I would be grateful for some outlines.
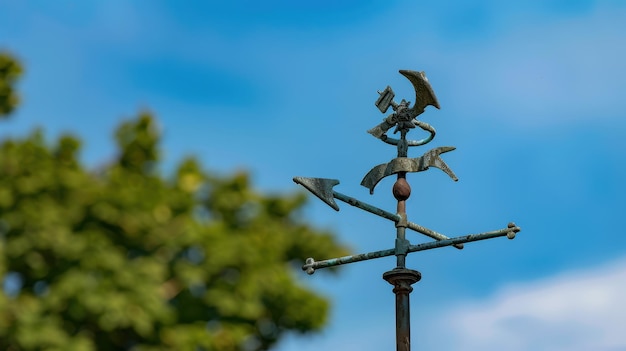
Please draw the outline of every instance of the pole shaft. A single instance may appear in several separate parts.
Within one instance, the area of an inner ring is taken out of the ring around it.
[[[397,351],[410,351],[411,338],[410,327],[410,294],[413,289],[411,285],[415,283],[421,279],[421,274],[417,271],[404,268],[396,268],[383,274],[383,278],[392,285],[394,286],[393,291],[395,295],[396,321],[396,345]]]

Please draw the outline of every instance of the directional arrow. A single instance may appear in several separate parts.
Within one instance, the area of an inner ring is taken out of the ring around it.
[[[403,218],[400,215],[389,212],[346,195],[333,190],[334,186],[340,184],[339,180],[334,179],[320,178],[294,177],[292,181],[303,186],[312,193],[335,210],[339,212],[339,207],[333,199],[337,199],[348,204],[397,223]],[[446,240],[451,239],[445,235],[424,227],[418,224],[411,222],[407,222],[407,228],[415,231],[437,240]],[[463,249],[463,243],[455,243],[451,245],[458,249]]]
[[[339,208],[333,198],[333,192],[332,188],[340,183],[339,180],[334,179],[320,178],[294,177],[293,180],[294,182],[303,186],[312,193],[324,202],[337,211],[339,211]]]

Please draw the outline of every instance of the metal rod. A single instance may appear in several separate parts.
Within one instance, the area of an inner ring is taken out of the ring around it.
[[[521,228],[516,226],[512,223],[510,223],[508,228],[477,234],[472,234],[439,241],[425,243],[409,246],[409,252],[423,251],[436,248],[452,245],[459,243],[464,243],[484,240],[502,236],[506,236],[510,239],[514,238],[517,232],[521,231]]]
[[[405,268],[406,256],[408,253],[408,248],[410,244],[406,239],[407,216],[406,213],[406,201],[410,196],[411,189],[406,179],[406,172],[400,172],[397,176],[397,180],[394,184],[392,192],[397,201],[397,213],[402,219],[396,223],[396,232],[395,254],[397,258],[397,268]]]
[[[434,231],[424,227],[420,225],[409,221],[408,223],[407,221],[407,228],[415,231],[420,233],[437,240],[445,240],[450,239],[450,238],[443,234]],[[458,249],[463,249],[463,244],[454,244],[452,246]]]
[[[382,278],[395,287],[393,291],[395,295],[396,304],[396,341],[397,351],[410,351],[410,345],[411,341],[410,314],[409,301],[410,303],[410,294],[413,289],[411,285],[419,280],[422,276],[416,271],[405,269],[406,258],[410,244],[405,235],[407,224],[406,203],[411,193],[411,188],[409,184],[406,180],[406,172],[398,172],[397,179],[393,186],[392,191],[394,197],[397,201],[397,213],[401,218],[400,222],[396,222],[397,235],[395,245],[395,253],[397,260],[397,265],[396,269],[386,272]],[[398,157],[406,157],[408,146],[405,138],[407,130],[403,129],[401,132],[401,141],[398,145]]]
[[[508,228],[477,234],[473,234],[451,238],[444,240],[431,242],[409,246],[408,252],[423,251],[441,247],[454,245],[454,244],[478,241],[502,236],[506,236],[510,239],[514,238],[516,233],[522,230],[521,228],[510,224]],[[316,269],[326,268],[356,262],[395,255],[395,248],[393,249],[383,250],[362,254],[353,255],[319,261],[316,261],[311,258],[307,259],[305,265],[301,268],[310,274],[314,273]]]
[[[401,220],[401,216],[384,210],[369,204],[365,203],[347,195],[334,191],[333,192],[333,197],[352,206],[359,208],[366,211],[397,223]],[[407,222],[407,228],[437,240],[444,240],[451,239],[445,235],[424,227],[418,224],[411,222]],[[458,249],[463,249],[463,244],[455,244],[454,247]]]
[[[383,274],[383,279],[394,286],[393,291],[395,295],[396,319],[396,343],[397,351],[410,351],[410,337],[411,333],[410,326],[410,294],[413,289],[411,285],[417,282],[421,279],[421,274],[417,271],[404,268],[396,268]]]
[[[410,292],[413,290],[412,287],[400,289],[396,287],[394,290],[396,301],[396,343],[397,351],[410,351],[411,338],[410,336],[411,332],[410,323]]]
[[[308,258],[302,268],[304,270],[309,274],[313,274],[317,269],[325,268],[356,262],[373,259],[390,256],[395,254],[395,248],[393,249],[383,250],[362,254],[353,255],[319,261],[316,261],[312,258]]]

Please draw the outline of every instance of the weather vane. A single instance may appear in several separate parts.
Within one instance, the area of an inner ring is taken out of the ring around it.
[[[377,184],[385,177],[396,174],[397,179],[391,190],[397,202],[396,213],[389,212],[333,190],[333,187],[340,183],[337,179],[294,177],[293,180],[304,187],[334,209],[339,210],[336,199],[371,213],[395,222],[396,232],[395,248],[319,261],[309,257],[302,268],[310,275],[318,269],[394,255],[398,258],[396,267],[383,274],[383,279],[394,286],[393,292],[396,296],[396,339],[397,351],[410,351],[410,321],[409,294],[413,289],[411,285],[421,280],[421,275],[418,271],[406,268],[405,263],[406,257],[409,253],[447,246],[453,246],[461,250],[464,243],[505,236],[512,240],[521,229],[513,223],[509,223],[507,228],[478,234],[473,234],[451,238],[407,220],[406,201],[410,196],[411,189],[406,179],[406,173],[424,171],[432,167],[440,169],[455,181],[459,180],[454,173],[440,157],[442,153],[453,151],[455,147],[448,146],[433,148],[417,158],[408,158],[408,147],[427,145],[436,135],[435,128],[424,122],[416,119],[429,105],[439,108],[439,104],[424,72],[400,70],[401,74],[408,78],[415,90],[416,96],[414,106],[409,108],[410,102],[403,99],[399,104],[394,101],[395,94],[390,86],[380,92],[375,104],[382,113],[386,113],[390,106],[394,111],[378,125],[367,132],[388,144],[397,146],[397,157],[388,162],[376,166],[367,173],[361,183],[372,195]],[[413,245],[406,238],[406,229],[410,229],[434,239],[434,241]],[[429,136],[420,140],[407,140],[406,133],[417,127],[428,132]],[[400,133],[399,138],[388,137],[387,132],[395,127],[393,134]]]

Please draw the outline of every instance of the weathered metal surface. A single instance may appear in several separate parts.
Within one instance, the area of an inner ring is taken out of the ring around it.
[[[339,208],[333,198],[333,191],[332,189],[334,186],[339,184],[339,180],[334,179],[320,178],[294,177],[293,180],[294,182],[303,186],[324,202],[337,211],[339,211]]]
[[[397,223],[403,218],[400,215],[389,212],[351,197],[335,191],[333,193],[335,198],[348,204]],[[445,235],[432,230],[415,223],[408,221],[407,224],[407,228],[437,240],[442,240],[449,239],[449,237]],[[459,249],[463,248],[462,244],[455,245],[455,247]]]
[[[450,238],[445,235],[437,232],[427,228],[415,223],[409,221],[407,224],[407,228],[408,228],[425,235],[437,240],[445,240]],[[463,244],[455,244],[451,246],[453,246],[458,249],[463,249]]]
[[[416,146],[420,146],[426,144],[432,140],[436,134],[436,130],[432,126],[425,122],[417,120],[412,120],[413,124],[419,127],[424,130],[429,132],[429,136],[425,138],[418,140],[406,140],[407,146],[411,147]],[[398,145],[402,140],[389,137],[385,133],[379,134],[378,126],[373,129],[367,131],[369,133],[377,137],[384,142],[391,145]],[[392,124],[389,128],[393,127]],[[380,134],[380,136],[376,135]]]
[[[506,236],[510,239],[514,239],[516,234],[522,229],[511,222],[507,228],[494,231],[477,234],[472,234],[464,236],[452,238],[444,240],[414,245],[409,246],[409,252],[423,251],[441,247],[443,247],[460,243],[465,243],[490,239],[497,237]]]
[[[379,110],[383,113],[385,113],[392,104],[395,105],[395,101],[394,103],[393,99],[395,96],[395,94],[390,86],[387,86],[382,92],[378,91],[379,95],[380,95],[378,99],[376,100],[375,104]]]
[[[395,94],[389,85],[383,92],[378,92],[380,95],[375,104],[383,114],[391,106],[394,111],[391,115],[384,119],[382,123],[371,129],[368,132],[377,138],[382,139],[386,132],[396,124],[398,127],[397,131],[404,128],[414,128],[412,120],[422,113],[428,105],[440,108],[439,104],[430,84],[424,72],[420,72],[408,70],[400,70],[399,72],[409,79],[413,85],[415,91],[416,97],[413,107],[409,108],[409,102],[403,99],[399,105],[393,101]]]
[[[384,177],[401,172],[419,172],[427,170],[431,167],[439,168],[447,174],[455,181],[459,181],[457,177],[439,155],[456,149],[455,147],[447,146],[435,148],[426,152],[420,157],[416,158],[398,157],[393,159],[388,163],[381,164],[371,169],[365,176],[361,182],[361,185],[369,189],[372,195],[375,187]]]
[[[516,233],[522,230],[513,223],[509,223],[509,227],[493,231],[476,234],[465,235],[447,239],[408,246],[408,253],[422,251],[448,246],[470,242],[485,240],[498,237],[505,236],[510,239],[514,238]],[[362,254],[348,256],[320,261],[316,261],[312,258],[308,258],[302,269],[308,273],[313,274],[315,270],[340,265],[367,260],[394,255],[396,252],[396,248],[383,250]]]
[[[395,301],[396,313],[396,343],[397,351],[410,351],[410,305],[409,294],[413,290],[412,285],[421,279],[421,274],[417,271],[404,268],[396,268],[383,274],[383,279],[394,286],[393,291],[396,297]]]
[[[373,128],[367,131],[369,133],[375,137],[382,140],[387,138],[386,133],[388,130],[394,127],[397,121],[395,120],[395,116],[391,116],[387,117],[379,124]],[[396,145],[398,143],[396,143],[392,145]]]
[[[415,104],[410,108],[410,102],[403,99],[399,104],[394,101],[395,94],[389,85],[380,93],[375,103],[376,107],[384,114],[391,106],[394,112],[367,132],[386,143],[397,147],[397,157],[388,162],[374,167],[366,174],[361,183],[373,193],[375,187],[383,178],[397,173],[397,180],[394,184],[392,191],[397,201],[397,208],[395,214],[337,192],[332,188],[340,182],[334,179],[295,177],[294,182],[302,185],[335,210],[340,210],[335,199],[395,222],[396,232],[395,247],[391,249],[318,261],[308,258],[302,268],[309,274],[313,274],[318,269],[394,255],[396,256],[396,268],[383,274],[383,278],[394,286],[393,292],[396,296],[396,339],[397,351],[410,351],[410,314],[409,297],[412,290],[412,285],[421,279],[420,273],[405,267],[406,257],[409,253],[450,246],[462,249],[464,243],[478,241],[503,236],[513,239],[521,229],[511,222],[506,228],[494,231],[451,238],[407,220],[406,200],[410,197],[411,187],[406,179],[406,174],[424,171],[432,167],[439,168],[454,180],[458,180],[455,174],[441,158],[441,154],[456,149],[450,146],[434,148],[417,158],[408,158],[408,147],[424,145],[431,141],[436,133],[432,126],[416,119],[428,105],[440,107],[431,86],[423,72],[400,70],[401,74],[411,81],[416,95]],[[436,241],[413,245],[406,238],[406,228],[436,239]],[[429,136],[419,140],[407,140],[407,132],[417,127],[428,132]],[[395,127],[394,133],[400,133],[400,138],[387,137],[387,132]]]
[[[339,211],[339,207],[331,198],[335,198],[350,205],[397,223],[402,220],[401,216],[384,210],[372,205],[368,204],[357,199],[331,189],[340,182],[334,179],[297,177],[292,178],[296,183],[304,186],[315,195],[334,209]],[[407,222],[406,227],[417,232],[437,240],[441,240],[450,239],[447,236],[412,222]],[[462,244],[452,245],[459,249],[464,248]],[[332,196],[329,201],[329,190]]]
[[[410,243],[406,238],[407,217],[406,210],[406,200],[410,197],[411,191],[410,186],[406,180],[406,172],[399,172],[397,178],[392,189],[392,193],[397,201],[397,213],[401,219],[396,224],[396,230],[395,253],[397,260],[396,269],[405,268],[406,257]]]
[[[430,105],[440,109],[440,106],[428,79],[423,71],[399,70],[399,72],[411,81],[415,91],[416,98],[414,106],[411,109],[411,114],[413,118],[423,113],[426,106]]]
[[[306,272],[311,275],[315,272],[315,270],[351,263],[367,260],[390,256],[395,254],[395,249],[390,249],[386,250],[383,250],[367,253],[347,256],[319,261],[316,261],[312,258],[308,258],[302,268]]]

